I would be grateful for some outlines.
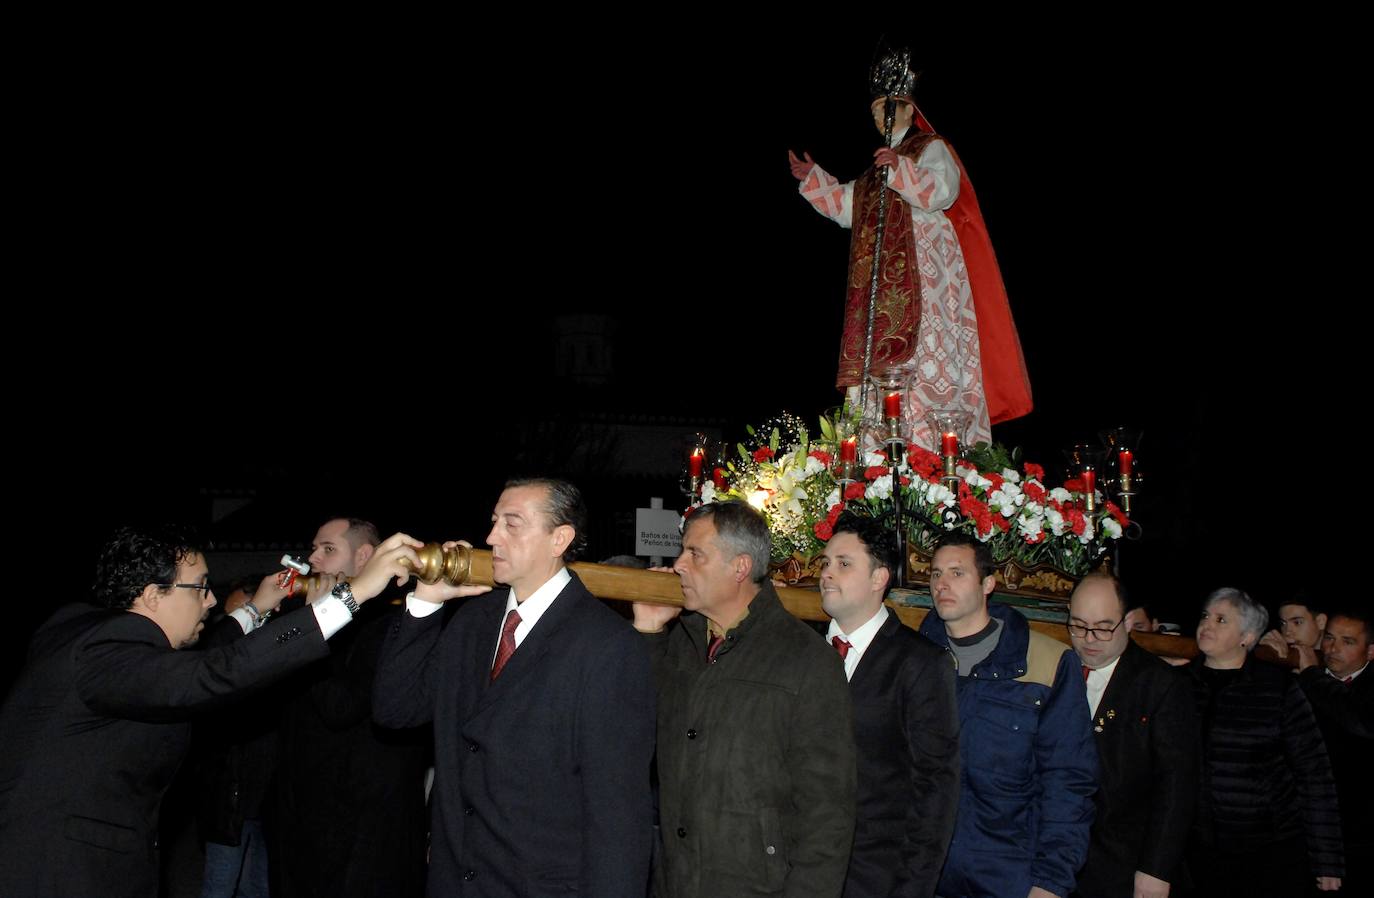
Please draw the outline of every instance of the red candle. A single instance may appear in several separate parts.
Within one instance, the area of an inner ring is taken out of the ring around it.
[[[942,454],[945,456],[953,456],[958,454],[958,440],[957,435],[953,432],[946,432],[942,434]]]
[[[1119,454],[1119,458],[1120,474],[1124,476],[1131,476],[1133,472],[1133,454],[1131,450],[1127,449],[1122,449]]]
[[[1084,469],[1081,473],[1081,478],[1083,482],[1085,495],[1092,495],[1095,490],[1095,483],[1096,475],[1094,470],[1090,469]]]
[[[852,462],[856,461],[857,455],[857,436],[851,436],[842,441],[840,449],[840,462]]]
[[[726,483],[726,472],[724,468],[719,467],[715,467],[713,473],[712,477],[716,490],[724,490]]]
[[[696,447],[693,451],[689,459],[689,468],[690,476],[694,478],[699,478],[702,472],[704,459],[704,452],[700,447]]]
[[[901,416],[901,396],[900,391],[891,391],[885,396],[884,405],[884,413],[886,418],[891,419],[899,419]]]

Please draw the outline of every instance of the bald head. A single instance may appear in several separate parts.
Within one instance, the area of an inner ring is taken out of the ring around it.
[[[1120,657],[1129,643],[1129,630],[1124,626],[1125,602],[1117,580],[1108,574],[1090,574],[1082,579],[1071,594],[1069,613],[1069,628],[1071,640],[1084,665],[1094,669],[1107,666]]]

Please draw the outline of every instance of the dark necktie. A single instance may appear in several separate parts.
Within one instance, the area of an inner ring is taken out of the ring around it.
[[[1087,665],[1082,665],[1083,678],[1085,683],[1088,681],[1091,670]]]
[[[840,636],[837,635],[832,638],[832,643],[838,652],[842,660],[846,658],[849,651],[853,645]]]
[[[496,655],[491,672],[491,680],[495,680],[516,650],[516,645],[514,635],[516,629],[521,622],[521,618],[517,610],[512,609],[508,614],[504,623]]]
[[[708,662],[714,661],[716,655],[719,649],[725,640],[724,636],[713,636],[710,641],[708,647]]]

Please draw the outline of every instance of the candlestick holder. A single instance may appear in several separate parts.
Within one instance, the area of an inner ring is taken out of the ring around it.
[[[956,466],[960,448],[972,423],[973,417],[971,411],[961,407],[945,407],[931,410],[924,416],[933,436],[938,442],[932,449],[943,457],[943,481],[946,487],[957,493],[959,479]]]
[[[1142,431],[1122,426],[1099,431],[1099,437],[1109,457],[1114,454],[1117,462],[1117,492],[1121,508],[1128,518],[1131,516],[1132,497],[1138,492],[1140,479],[1135,472],[1136,456],[1143,435]]]

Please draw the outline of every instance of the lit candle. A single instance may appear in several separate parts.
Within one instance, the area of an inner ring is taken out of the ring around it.
[[[1127,449],[1122,449],[1119,454],[1120,475],[1130,477],[1133,472],[1133,454],[1131,450]]]
[[[900,391],[892,391],[886,394],[884,401],[884,413],[886,418],[891,419],[900,419],[901,415],[901,395]]]
[[[1094,470],[1090,468],[1085,468],[1081,473],[1081,478],[1083,482],[1085,495],[1092,496],[1095,490],[1095,483],[1096,475]]]
[[[689,468],[690,476],[694,478],[699,478],[702,473],[704,458],[704,453],[700,446],[693,450],[689,460]]]
[[[840,462],[854,462],[857,458],[857,436],[851,436],[844,439],[841,444],[840,451]]]
[[[945,456],[953,456],[958,454],[958,440],[957,435],[953,432],[946,432],[942,434],[942,454]]]

